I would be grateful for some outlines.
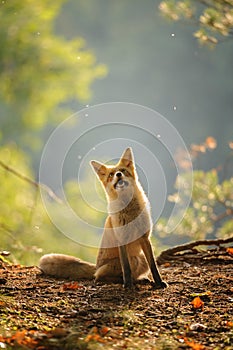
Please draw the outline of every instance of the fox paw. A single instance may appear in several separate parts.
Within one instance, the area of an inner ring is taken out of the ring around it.
[[[139,279],[135,282],[139,285],[151,285],[152,281],[150,279],[146,278],[141,278],[143,279]]]
[[[125,281],[123,285],[124,288],[127,289],[132,289],[136,286],[135,285],[132,280],[128,280],[130,281]]]
[[[160,281],[162,282],[158,284],[156,283],[152,283],[152,288],[155,289],[164,289],[168,287],[168,284],[164,281]]]

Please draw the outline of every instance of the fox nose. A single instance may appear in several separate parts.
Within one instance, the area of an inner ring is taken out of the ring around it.
[[[116,175],[116,177],[120,178],[122,175],[122,173],[121,172],[117,172]]]

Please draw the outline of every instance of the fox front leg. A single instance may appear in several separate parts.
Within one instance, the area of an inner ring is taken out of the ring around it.
[[[140,238],[140,240],[141,246],[146,258],[152,274],[155,284],[154,283],[155,288],[161,288],[163,289],[167,287],[167,283],[161,279],[161,277],[156,264],[152,248],[149,238],[144,235],[144,236]]]
[[[132,288],[132,279],[131,270],[128,257],[127,250],[126,246],[124,245],[120,246],[119,247],[119,253],[120,259],[123,275],[124,287],[127,288]]]

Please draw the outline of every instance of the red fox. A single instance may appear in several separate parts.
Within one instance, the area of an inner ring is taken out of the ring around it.
[[[102,239],[97,258],[96,265],[86,262],[74,257],[61,254],[48,254],[41,257],[39,267],[45,274],[63,278],[82,279],[82,278],[91,279],[95,278],[95,281],[102,281],[118,283],[123,282],[124,288],[131,288],[136,281],[143,278],[149,279],[155,288],[166,288],[167,284],[162,280],[155,261],[151,244],[149,239],[152,229],[152,223],[149,202],[138,180],[131,148],[127,148],[124,152],[118,163],[114,166],[105,165],[96,161],[91,161],[92,166],[102,184],[106,194],[108,205],[108,216],[105,223]],[[152,276],[154,283],[150,280]]]

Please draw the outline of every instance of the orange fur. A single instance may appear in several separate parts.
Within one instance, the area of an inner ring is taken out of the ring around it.
[[[100,248],[98,253],[96,266],[72,257],[54,254],[45,256],[41,258],[40,267],[46,273],[52,275],[73,278],[83,276],[87,278],[93,278],[97,281],[119,282],[123,280],[125,287],[131,287],[133,282],[141,278],[154,279],[154,285],[158,288],[166,288],[166,283],[162,281],[156,265],[151,244],[149,239],[152,229],[152,223],[149,202],[138,180],[131,148],[127,148],[124,152],[118,163],[114,166],[108,166],[96,161],[90,162],[93,168],[102,184],[106,194],[108,205],[108,216],[106,220]]]

